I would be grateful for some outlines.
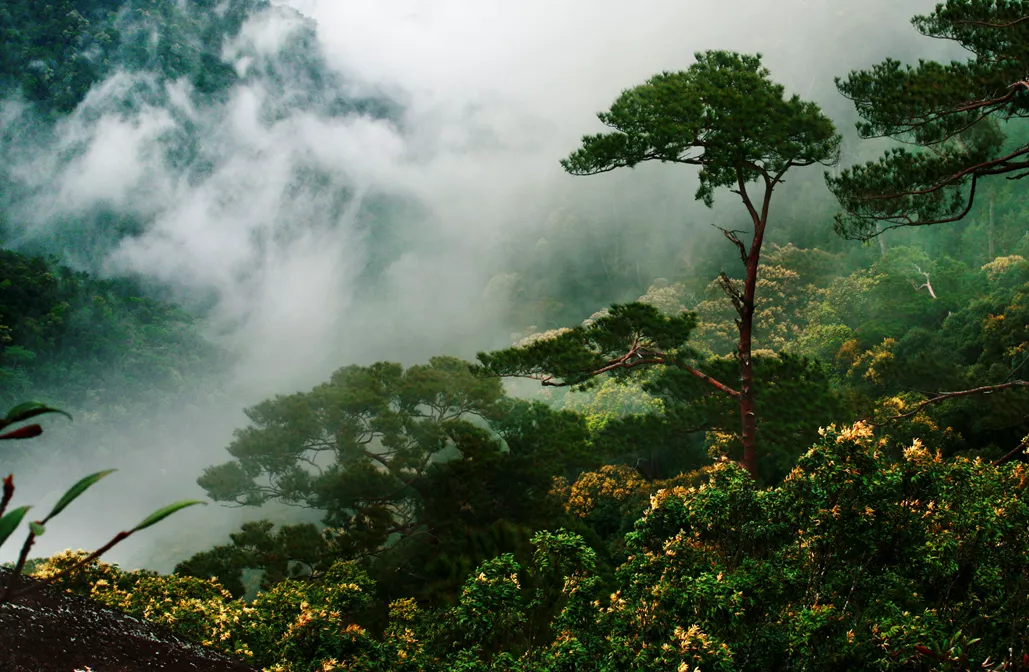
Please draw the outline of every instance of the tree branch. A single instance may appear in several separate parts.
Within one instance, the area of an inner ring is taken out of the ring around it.
[[[13,474],[9,474],[3,481],[3,493],[2,500],[0,500],[0,517],[2,517],[13,496],[15,490],[13,482]]]
[[[858,216],[865,221],[891,221],[902,220],[901,222],[881,227],[876,227],[875,231],[853,236],[853,238],[867,241],[880,235],[886,231],[911,226],[928,226],[959,221],[969,213],[974,204],[978,175],[973,173],[968,198],[965,208],[958,214],[943,218],[924,220],[914,220],[909,216],[878,217],[871,215]],[[898,194],[889,198],[898,198],[909,195],[921,195],[913,192],[909,194]],[[935,191],[949,185],[943,184],[931,191]],[[876,197],[870,197],[869,200],[876,200]],[[844,234],[847,238],[852,236]]]
[[[1029,448],[1029,435],[1012,450],[1003,456],[992,462],[992,466],[998,466],[1017,459]]]
[[[733,280],[723,271],[718,276],[717,281],[722,290],[729,298],[738,314],[742,317],[745,305],[744,296]],[[744,256],[744,263],[747,264],[747,258]]]
[[[937,393],[934,397],[917,404],[910,411],[891,417],[880,423],[869,423],[875,426],[881,426],[890,422],[909,418],[914,416],[926,407],[952,399],[978,394],[990,394],[994,392],[1019,387],[1029,387],[1029,381],[1021,380],[1015,380],[1004,383],[984,386],[958,391]]]
[[[736,171],[738,189],[738,193],[752,218],[755,229],[759,226],[761,219],[748,194],[743,177],[743,172],[741,167],[737,166]]]
[[[581,376],[573,379],[555,380],[553,375],[530,375],[514,376],[538,380],[545,386],[556,387],[566,387],[581,384],[591,378],[620,369],[629,370],[642,366],[657,365],[669,365],[688,373],[718,390],[734,398],[741,398],[741,393],[673,355],[635,344],[625,355],[608,360],[600,366],[590,370],[581,372]]]
[[[737,233],[743,233],[743,231],[726,229],[713,224],[711,225],[720,230],[726,238],[736,246],[739,252],[741,261],[746,265],[747,261],[747,252],[744,243],[738,238]]]
[[[1029,20],[1029,16],[1024,16],[1017,19],[1003,23],[998,23],[969,19],[954,19],[950,22],[955,25],[971,25],[988,28],[998,28],[1000,29],[1012,27]]]
[[[924,288],[928,290],[928,292],[933,299],[938,299],[931,284],[930,278],[930,274],[921,270],[919,266],[915,263],[915,267],[918,273],[926,278],[926,282],[922,285],[918,285],[917,282],[913,282],[917,292]]]

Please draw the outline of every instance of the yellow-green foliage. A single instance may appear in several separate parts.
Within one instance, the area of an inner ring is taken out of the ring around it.
[[[625,468],[610,467],[585,475],[564,492],[570,503],[593,517],[597,501],[641,501],[645,512],[625,539],[625,559],[612,586],[597,575],[596,554],[577,534],[537,533],[532,567],[522,567],[510,553],[486,562],[468,577],[453,607],[422,611],[413,599],[392,602],[388,627],[376,638],[355,621],[370,601],[372,582],[354,564],[338,563],[316,580],[283,580],[248,605],[229,596],[215,581],[119,570],[103,563],[91,563],[74,586],[104,603],[167,626],[186,637],[240,656],[268,672],[382,671],[618,672],[660,670],[944,670],[995,669],[1029,655],[1029,575],[1025,559],[1029,556],[1029,467],[1019,462],[996,466],[979,459],[949,458],[915,439],[897,460],[866,423],[827,428],[779,486],[763,489],[739,466],[727,460],[673,482],[647,483]],[[36,572],[45,577],[83,556],[67,552],[38,566]]]
[[[567,511],[580,518],[586,518],[599,507],[606,506],[624,507],[632,501],[645,496],[649,484],[640,476],[638,471],[625,465],[605,465],[598,470],[581,474],[566,491],[564,505]]]
[[[317,581],[287,580],[260,594],[251,605],[234,598],[216,580],[145,572],[126,572],[111,564],[94,562],[72,577],[59,582],[61,586],[131,615],[168,627],[180,636],[241,658],[270,672],[310,672],[345,668],[340,661],[360,658],[373,643],[364,629],[352,622],[352,615],[367,604],[372,584],[364,573],[349,563],[337,563]],[[85,552],[65,551],[46,560],[35,569],[34,576],[46,579],[85,557]]]
[[[133,574],[122,571],[115,565],[97,560],[93,560],[72,574],[61,579],[58,585],[77,593],[88,593],[97,582],[103,581],[110,585],[132,585],[135,581]],[[80,549],[76,551],[66,550],[52,556],[34,565],[30,575],[42,579],[50,579],[65,571],[69,570],[91,554],[87,551]]]
[[[659,415],[664,412],[665,402],[643,390],[643,385],[654,378],[655,370],[647,370],[630,380],[607,378],[590,390],[569,394],[564,397],[564,409],[579,412],[585,416],[588,428],[595,433],[602,431],[610,422],[618,418],[633,415]]]
[[[996,467],[981,460],[947,459],[915,440],[899,462],[891,462],[868,425],[829,428],[779,487],[761,490],[736,464],[725,462],[713,467],[708,484],[660,490],[626,542],[630,558],[620,569],[619,589],[606,608],[598,601],[590,625],[564,638],[593,643],[595,655],[608,654],[611,670],[652,669],[834,670],[977,669],[987,661],[1020,660],[1029,651],[1026,558],[1029,554],[1029,504],[1025,497],[1029,471],[1024,463]]]
[[[288,579],[259,595],[253,604],[254,616],[251,632],[255,648],[265,652],[258,659],[275,672],[301,672],[336,669],[343,661],[361,656],[373,646],[373,642],[364,629],[353,622],[353,614],[367,604],[372,583],[364,573],[351,564],[341,562],[332,566],[318,582]]]

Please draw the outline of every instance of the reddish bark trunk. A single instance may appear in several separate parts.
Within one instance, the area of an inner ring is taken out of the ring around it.
[[[742,464],[752,476],[757,477],[756,411],[753,386],[752,363],[752,335],[753,311],[751,307],[746,317],[741,316],[739,329],[740,335],[737,354],[739,363],[741,383],[739,402],[741,421],[741,440],[743,448]]]
[[[738,325],[739,333],[737,352],[741,383],[739,400],[741,421],[741,441],[743,448],[742,464],[752,476],[757,477],[757,420],[753,381],[752,356],[753,320],[761,244],[763,237],[763,226],[758,224],[747,261],[746,278],[738,312],[740,317]]]
[[[742,172],[738,171],[739,194],[751,215],[755,233],[748,251],[734,235],[729,238],[738,245],[746,271],[743,290],[733,299],[739,317],[738,324],[739,338],[737,352],[741,383],[739,400],[741,421],[742,465],[753,477],[757,478],[757,413],[753,381],[752,356],[753,322],[758,274],[763,238],[769,214],[769,209],[772,192],[782,173],[772,178],[765,175],[765,190],[760,206],[760,210],[756,209],[747,192]]]

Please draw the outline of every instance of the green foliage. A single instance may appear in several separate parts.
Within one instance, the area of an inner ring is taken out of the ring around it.
[[[273,533],[275,525],[270,521],[265,520],[243,524],[239,532],[230,534],[230,543],[201,552],[178,564],[175,569],[175,574],[204,578],[214,578],[235,597],[242,597],[246,591],[244,580],[244,570],[258,570],[262,571],[261,588],[268,589],[284,580],[305,575],[317,577],[323,574],[331,562],[333,547],[329,537],[310,524],[284,525]]]
[[[125,572],[112,565],[94,562],[83,572],[70,579],[63,569],[81,563],[83,554],[67,552],[44,561],[33,573],[37,578],[55,580],[58,585],[134,616],[156,622],[193,641],[240,657],[253,665],[282,672],[318,672],[332,668],[329,662],[363,657],[374,645],[364,629],[353,623],[352,616],[367,605],[372,584],[365,573],[348,563],[335,563],[317,581],[288,579],[278,583],[249,604],[234,598],[216,580],[177,575],[163,576],[148,572]]]
[[[972,59],[945,64],[921,60],[917,66],[905,66],[891,58],[867,71],[856,71],[836,83],[842,94],[851,99],[864,121],[857,126],[862,137],[891,137],[916,145],[914,152],[903,148],[889,149],[880,160],[849,168],[837,177],[827,176],[827,182],[845,210],[835,222],[838,233],[863,240],[878,234],[881,227],[921,226],[959,220],[971,211],[979,178],[1008,173],[1021,178],[1029,145],[1017,140],[1005,147],[1005,135],[999,121],[1024,117],[1027,111],[1024,63],[1029,53],[1027,10],[1022,2],[995,2],[991,0],[947,0],[928,15],[914,17],[913,24],[919,32],[932,38],[952,40],[972,53]]]
[[[608,370],[614,375],[625,375],[629,369],[642,365],[653,364],[651,354],[690,357],[693,353],[685,345],[695,325],[695,318],[688,313],[672,317],[664,316],[654,307],[640,303],[613,305],[608,313],[582,326],[560,330],[552,336],[544,336],[524,346],[478,355],[482,373],[498,376],[520,376],[541,379],[545,384],[578,386],[582,390],[596,384],[598,372]],[[619,362],[627,353],[633,353],[632,357]]]
[[[13,533],[24,518],[31,506],[23,506],[6,513],[0,520],[0,544],[6,541]]]
[[[978,458],[1006,453],[1027,435],[1026,389],[922,405],[937,390],[968,388],[1017,376],[1029,360],[1029,242],[1025,201],[1016,181],[994,186],[976,209],[969,193],[981,175],[1022,170],[1026,144],[1012,120],[1024,114],[1025,10],[1020,2],[950,0],[914,23],[926,35],[955,40],[975,52],[968,63],[883,64],[838,84],[858,105],[863,136],[892,136],[918,145],[828,179],[846,211],[837,229],[864,238],[888,227],[968,217],[947,234],[897,231],[889,248],[798,248],[811,217],[800,215],[762,250],[770,196],[789,167],[835,162],[840,138],[816,105],[784,94],[757,57],[718,51],[697,54],[696,64],[625,91],[600,118],[610,132],[589,136],[562,164],[570,174],[589,175],[656,160],[700,167],[698,198],[711,206],[716,188],[739,193],[756,227],[750,249],[729,230],[731,256],[710,255],[680,276],[650,284],[653,268],[680,262],[679,250],[646,242],[624,221],[614,241],[571,212],[558,211],[524,255],[538,264],[495,275],[485,294],[508,299],[517,326],[559,327],[612,300],[621,301],[575,328],[558,328],[479,358],[478,370],[447,356],[411,368],[388,362],[341,368],[322,386],[255,405],[228,448],[232,461],[208,469],[198,481],[215,500],[251,507],[275,500],[319,511],[321,524],[246,523],[229,541],[180,563],[173,577],[118,570],[83,552],[29,562],[28,549],[47,523],[108,472],[84,478],[40,521],[29,521],[29,540],[18,567],[274,672],[412,670],[970,669],[1024,662],[1027,650],[1026,572],[1025,465],[992,466]],[[198,380],[213,361],[191,315],[150,298],[129,281],[98,281],[45,260],[0,250],[0,399],[54,398],[81,417],[116,416]],[[222,93],[242,76],[220,59],[222,46],[264,1],[152,0],[32,4],[17,0],[0,7],[0,92],[16,90],[52,120],[76,107],[90,88],[116,70],[151,73],[157,83],[186,78],[201,97]],[[256,75],[278,93],[300,77],[314,95],[281,101],[336,112],[363,104],[318,98],[334,84],[312,49],[312,25],[294,35],[282,60],[255,61]],[[739,366],[751,362],[761,460],[758,482],[727,461],[744,453],[737,396],[752,380]],[[498,379],[479,375],[531,377],[574,392],[551,394],[552,406],[507,398]],[[26,422],[54,408],[28,403],[0,419],[1,440],[33,438],[43,427]],[[5,481],[0,543],[24,523],[29,507],[6,511],[14,481]],[[109,546],[195,502],[180,502],[153,513]],[[753,345],[735,360],[744,321],[753,318]],[[747,277],[706,273],[740,257]],[[883,423],[825,430],[819,427],[860,417]],[[555,264],[573,246],[589,261]],[[756,181],[766,199],[752,199],[746,188]],[[248,594],[254,571],[261,575],[258,596]],[[625,213],[630,224],[653,214]]]
[[[759,57],[722,51],[710,51],[696,54],[696,63],[685,71],[658,74],[643,85],[625,91],[607,112],[599,113],[598,118],[615,132],[583,137],[583,146],[561,164],[568,172],[580,175],[597,174],[651,160],[697,165],[701,167],[697,199],[712,205],[714,189],[758,180],[763,172],[779,176],[790,167],[835,161],[840,140],[831,121],[823,115],[815,103],[800,100],[799,96],[784,98],[784,87],[772,82]]]
[[[746,271],[743,282],[734,281],[722,270],[717,281],[736,311],[738,390],[694,369],[693,374],[739,401],[741,427],[742,459],[748,470],[757,477],[758,465],[752,350],[758,272],[773,192],[791,168],[837,162],[841,139],[834,126],[815,103],[801,101],[798,95],[785,100],[783,87],[772,82],[759,57],[723,51],[696,53],[696,62],[686,71],[657,75],[643,85],[624,92],[609,111],[597,116],[615,132],[583,137],[582,147],[561,163],[567,172],[579,175],[593,175],[651,160],[699,166],[700,185],[695,197],[711,207],[715,188],[732,187],[746,208],[753,234],[749,245],[739,238],[740,231],[721,229],[726,239],[733,245]],[[648,358],[633,344],[620,359],[589,371],[586,376],[635,365],[629,358]],[[748,192],[747,184],[759,183],[754,195]]]
[[[326,510],[333,526],[343,528],[350,534],[368,536],[361,548],[376,548],[394,531],[391,515],[413,514],[409,504],[416,491],[412,486],[434,459],[441,459],[461,438],[477,439],[482,431],[469,422],[470,417],[488,418],[495,413],[503,395],[499,381],[476,378],[460,360],[438,357],[428,365],[403,369],[399,364],[381,363],[366,367],[351,366],[337,371],[330,381],[306,393],[277,397],[246,410],[253,425],[238,431],[228,450],[237,461],[208,469],[199,481],[215,500],[255,506],[272,498]],[[397,494],[392,498],[381,497],[393,489]]]
[[[653,669],[678,652],[653,643],[667,641],[681,648],[684,631],[693,624],[713,642],[727,645],[716,655],[739,669],[904,669],[922,658],[918,647],[934,648],[940,641],[964,642],[965,651],[937,659],[941,669],[968,669],[990,658],[1019,660],[1029,644],[1023,636],[1028,612],[1009,597],[1023,590],[1026,579],[1020,558],[1026,551],[1022,528],[1029,513],[1020,494],[1026,478],[1024,465],[999,467],[963,459],[944,461],[916,442],[899,464],[887,459],[865,426],[830,431],[802,460],[781,487],[759,491],[742,471],[730,463],[719,467],[708,484],[696,489],[673,489],[659,495],[627,543],[633,556],[620,571],[622,586],[607,617],[618,639],[627,643],[622,669]]]
[[[172,305],[149,297],[133,282],[121,280],[102,281],[59,265],[53,260],[0,250],[0,404],[12,405],[24,397],[49,398],[70,409],[89,427],[113,422],[124,429],[129,410],[148,406],[203,383],[214,368],[217,351],[200,333],[197,318]]]
[[[67,491],[62,496],[55,505],[45,520],[51,519],[62,511],[73,501],[83,494],[89,487],[116,470],[112,469],[95,473],[83,478],[75,484]]]
[[[1029,474],[1025,464],[994,465],[964,458],[944,459],[916,440],[898,461],[890,459],[867,425],[828,429],[780,486],[761,489],[741,467],[725,460],[710,468],[701,484],[667,484],[655,492],[626,542],[627,557],[617,574],[613,595],[599,576],[597,554],[580,536],[564,531],[536,533],[532,556],[524,563],[505,553],[485,562],[467,577],[454,605],[425,611],[409,598],[391,603],[389,623],[375,638],[355,621],[372,599],[372,581],[352,563],[334,564],[322,575],[283,580],[248,605],[233,599],[216,582],[121,572],[93,564],[76,590],[169,627],[270,670],[309,671],[338,668],[360,670],[673,670],[1002,669],[1015,669],[1029,651],[1029,608],[1014,596],[1026,593],[1029,511],[1023,495]],[[74,555],[41,566],[43,575],[79,560]]]
[[[8,0],[0,10],[0,94],[13,87],[46,112],[56,115],[70,112],[80,103],[93,85],[111,74],[118,68],[131,72],[147,70],[168,81],[185,78],[205,94],[222,90],[237,80],[236,72],[220,59],[223,42],[237,33],[246,17],[268,5],[261,0],[233,0],[217,10],[211,0],[170,1],[166,0],[132,0],[125,2],[54,0],[42,4],[25,0]]]
[[[587,324],[541,337],[523,346],[478,355],[482,372],[502,376],[524,376],[542,380],[545,385],[574,385],[581,389],[598,385],[604,372],[624,381],[636,368],[657,367],[642,386],[643,391],[661,401],[663,414],[594,421],[595,441],[605,455],[624,456],[635,449],[638,459],[657,460],[657,453],[681,452],[680,459],[670,462],[684,471],[695,469],[709,461],[703,451],[689,450],[688,434],[707,431],[712,433],[710,446],[716,454],[740,457],[742,446],[738,432],[739,408],[737,400],[711,385],[709,380],[733,380],[738,365],[731,359],[710,357],[697,362],[698,353],[686,344],[697,317],[686,312],[670,318],[649,304],[613,305],[609,313],[591,320]],[[768,458],[760,469],[761,476],[773,482],[788,472],[800,448],[814,440],[818,427],[838,419],[841,409],[823,368],[814,361],[786,353],[779,356],[761,353],[753,359],[757,405],[763,410],[758,422],[758,435]],[[665,470],[663,477],[675,475]]]
[[[25,402],[10,409],[4,418],[0,419],[0,430],[12,424],[21,422],[40,415],[55,413],[63,415],[70,420],[72,419],[71,415],[59,409],[49,407],[38,402]]]
[[[1002,257],[978,269],[942,254],[934,260],[919,249],[905,246],[892,248],[868,268],[859,270],[811,293],[811,300],[802,312],[802,327],[790,349],[828,361],[834,384],[854,418],[877,416],[880,421],[908,411],[917,402],[926,400],[936,391],[969,389],[1018,377],[1026,353],[1024,277],[1018,256]],[[909,443],[916,435],[933,442],[947,453],[970,449],[997,456],[1007,453],[1029,430],[1021,412],[1024,390],[1013,390],[959,399],[928,408],[890,431],[898,441]],[[936,298],[931,297],[924,287],[928,277],[935,288]]]
[[[316,574],[337,559],[361,560],[387,597],[416,594],[421,598],[445,602],[477,563],[504,551],[526,553],[531,533],[561,517],[561,507],[548,496],[553,476],[600,462],[591,452],[590,434],[581,415],[551,410],[544,405],[506,399],[499,380],[473,375],[467,362],[440,356],[424,366],[403,367],[389,363],[340,369],[330,381],[304,393],[278,397],[246,410],[253,424],[239,431],[229,449],[236,461],[207,469],[199,482],[215,500],[253,506],[272,499],[322,511],[323,533],[308,526],[288,526],[273,534],[271,524],[249,524],[226,546],[201,554],[180,566],[180,571],[205,577],[217,575],[234,594],[242,593],[241,573],[245,568],[266,570],[266,585],[273,585],[298,566]]]

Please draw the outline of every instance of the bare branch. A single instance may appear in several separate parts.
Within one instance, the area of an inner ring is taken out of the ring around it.
[[[1029,448],[1029,436],[1027,436],[1012,450],[1003,456],[992,462],[992,466],[998,466],[1017,459],[1024,454],[1027,448]]]
[[[915,405],[911,411],[888,418],[883,422],[877,423],[869,423],[875,426],[880,426],[892,422],[913,417],[926,407],[952,399],[979,394],[990,394],[994,392],[1021,387],[1029,387],[1029,381],[1021,380],[1015,380],[1000,384],[983,386],[964,390],[938,393],[931,398]]]
[[[918,292],[923,288],[927,289],[929,294],[934,300],[938,298],[931,284],[930,278],[930,274],[921,270],[919,266],[915,264],[915,268],[917,272],[925,277],[926,281],[924,284],[920,285],[913,281],[913,284]]]
[[[741,230],[729,230],[713,224],[711,225],[720,230],[726,238],[736,246],[739,252],[741,260],[745,265],[747,262],[747,252],[744,243],[738,238],[737,233],[746,233]]]
[[[717,279],[718,284],[729,298],[738,314],[743,317],[746,304],[744,295],[735,282],[723,271]]]

